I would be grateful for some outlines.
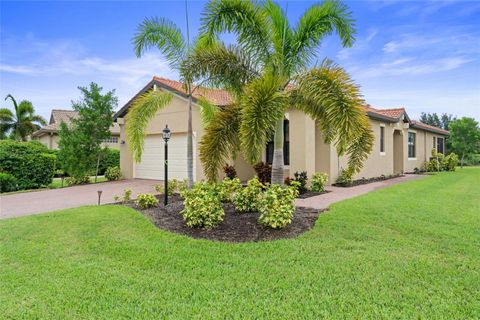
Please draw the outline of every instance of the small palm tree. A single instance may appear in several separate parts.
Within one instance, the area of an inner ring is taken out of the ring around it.
[[[11,137],[12,139],[26,141],[29,135],[40,128],[41,126],[47,124],[44,118],[36,114],[33,106],[31,102],[23,99],[18,105],[13,95],[6,95],[5,102],[9,99],[12,101],[14,108],[14,112],[7,108],[0,108],[0,138],[5,139],[3,138]]]
[[[328,1],[311,6],[302,16],[295,28],[290,27],[286,13],[276,4],[268,0],[260,3],[238,0],[216,0],[209,3],[204,14],[201,38],[214,43],[210,47],[195,51],[190,62],[190,70],[195,70],[196,76],[205,78],[205,83],[226,88],[234,95],[234,102],[217,113],[200,144],[200,156],[205,168],[205,173],[210,180],[215,180],[220,167],[240,146],[246,160],[253,164],[259,161],[268,139],[274,137],[274,154],[272,166],[272,183],[282,184],[284,168],[283,157],[283,128],[284,114],[289,107],[299,109],[312,117],[318,123],[327,143],[335,143],[339,155],[348,153],[351,170],[358,171],[371,150],[373,138],[358,87],[353,82],[342,68],[327,60],[312,69],[308,68],[322,39],[335,31],[345,46],[350,46],[354,40],[354,23],[346,6],[336,1]],[[214,40],[223,32],[231,32],[237,35],[238,46],[227,46]]]
[[[187,69],[182,68],[182,64],[187,60],[190,50],[189,42],[188,15],[187,17],[187,36],[185,40],[180,29],[172,22],[163,18],[155,18],[145,19],[139,26],[136,34],[133,40],[136,54],[139,58],[148,49],[152,47],[157,47],[163,54],[172,69],[179,71],[182,82],[183,81],[188,98],[188,120],[187,143],[187,170],[189,186],[193,186],[193,142],[192,119],[192,94],[194,90],[193,83],[193,79]],[[152,90],[138,98],[133,104],[126,118],[126,127],[127,139],[136,161],[140,161],[144,145],[145,131],[149,121],[153,118],[157,111],[163,108],[171,102],[173,95],[167,92],[161,92]]]

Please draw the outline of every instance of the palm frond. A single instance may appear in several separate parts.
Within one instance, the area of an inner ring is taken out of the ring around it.
[[[11,123],[15,121],[14,114],[9,109],[5,108],[0,108],[0,123]]]
[[[155,18],[146,18],[138,27],[135,35],[132,41],[134,45],[136,55],[139,57],[148,49],[155,46],[164,54],[171,67],[174,69],[180,69],[180,63],[187,57],[187,46],[180,29],[172,22],[166,19],[153,17]]]
[[[34,113],[34,109],[33,105],[30,101],[24,100],[23,100],[19,103],[18,107],[17,112],[18,121],[21,121],[29,119]]]
[[[126,136],[129,147],[136,162],[140,162],[143,151],[144,145],[145,131],[150,120],[155,116],[156,112],[168,105],[174,96],[170,93],[152,90],[142,95],[134,101],[126,117]]]
[[[200,106],[200,113],[202,121],[204,127],[208,127],[211,123],[219,109],[219,107],[213,104],[203,97],[197,98],[197,102]]]
[[[315,50],[320,44],[322,39],[326,36],[331,34],[335,31],[342,42],[343,46],[350,47],[355,39],[355,27],[351,12],[348,9],[346,5],[336,0],[328,0],[320,4],[313,4],[304,14],[293,31],[292,40],[292,51],[290,64],[298,70],[308,65],[315,54]]]
[[[239,132],[241,117],[241,107],[237,104],[233,103],[233,104],[226,106],[223,110],[216,112],[211,123],[206,129],[206,131],[200,142],[200,158],[204,168],[205,175],[209,181],[216,181],[218,176],[219,171],[229,158],[239,147]]]
[[[287,94],[281,88],[284,79],[267,74],[261,78],[256,79],[247,85],[241,100],[242,108],[242,121],[240,129],[240,135],[242,150],[247,161],[253,164],[260,160],[261,152],[263,151],[268,140],[274,133],[277,120],[283,118],[287,102]]]
[[[265,15],[254,2],[241,0],[212,0],[207,4],[203,13],[201,32],[202,37],[213,38],[224,32],[230,32],[236,34],[238,44],[245,50],[258,56],[265,57],[269,55],[271,42]]]
[[[258,62],[254,60],[238,46],[226,46],[222,44],[217,44],[207,48],[195,49],[188,62],[184,67],[192,71],[194,77],[198,79],[203,78],[202,84],[214,87],[219,87],[234,91],[239,95],[242,91],[244,85],[250,80],[259,76],[258,69]]]
[[[327,143],[335,143],[339,155],[346,153],[351,157],[352,170],[358,171],[371,150],[371,134],[366,113],[363,107],[364,103],[359,88],[351,79],[346,71],[329,60],[325,60],[322,64],[300,75],[297,79],[297,87],[290,93],[296,107],[301,109],[319,123],[320,127],[326,138]]]
[[[45,120],[42,116],[36,115],[34,115],[30,117],[30,121],[33,122],[39,123],[39,124],[43,126],[47,124],[46,118]]]

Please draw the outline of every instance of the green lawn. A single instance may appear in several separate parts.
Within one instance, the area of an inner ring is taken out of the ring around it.
[[[144,217],[131,209],[119,206],[85,207],[48,214],[0,221],[0,313],[5,318],[72,318],[213,319],[267,318],[276,319],[316,319],[320,318],[365,319],[379,318],[406,319],[480,319],[480,168],[466,168],[453,173],[443,173],[384,189],[334,205],[329,212],[321,215],[313,230],[296,239],[259,243],[229,244],[192,239],[158,230]]]
[[[61,182],[61,178],[54,178],[52,182],[48,187],[50,189],[54,189],[61,188],[62,186]],[[104,182],[108,180],[103,176],[98,176],[97,179],[97,183]],[[94,183],[95,179],[95,176],[91,176],[90,179],[91,179],[91,183]],[[64,187],[66,187],[67,186],[64,180]]]

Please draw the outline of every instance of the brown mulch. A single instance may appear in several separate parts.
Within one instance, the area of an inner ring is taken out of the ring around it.
[[[264,227],[258,224],[259,213],[254,212],[250,213],[237,213],[232,204],[228,203],[223,204],[225,213],[224,220],[215,228],[209,230],[196,228],[190,228],[185,225],[182,217],[180,211],[184,208],[183,201],[179,195],[175,195],[169,198],[169,204],[165,207],[163,204],[163,195],[157,196],[161,202],[158,206],[148,209],[142,210],[133,203],[127,203],[126,205],[132,207],[148,217],[158,228],[198,239],[206,239],[225,242],[245,242],[268,241],[285,238],[293,238],[313,228],[321,210],[307,208],[297,207],[292,223],[283,229],[278,230]]]
[[[402,174],[397,174],[393,175],[383,176],[378,177],[368,178],[363,178],[356,180],[353,181],[351,185],[345,185],[336,183],[331,185],[338,187],[346,187],[346,188],[365,184],[392,179],[405,176]]]
[[[331,192],[326,190],[322,192],[320,192],[308,191],[302,194],[301,194],[296,198],[301,199],[305,199],[316,196],[324,194]]]

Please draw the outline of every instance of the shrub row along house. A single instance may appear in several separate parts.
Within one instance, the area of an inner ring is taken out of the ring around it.
[[[187,123],[188,111],[187,96],[182,83],[158,77],[154,77],[142,90],[115,114],[114,118],[120,129],[120,163],[123,178],[163,179],[164,143],[162,137],[162,131],[167,123],[172,132],[169,144],[169,179],[187,179]],[[375,139],[373,149],[362,169],[354,178],[370,178],[407,172],[412,172],[428,161],[433,147],[443,154],[445,141],[448,132],[410,119],[404,108],[392,109],[378,109],[367,106],[366,110]],[[323,171],[329,175],[331,184],[335,181],[343,168],[347,168],[347,157],[338,157],[335,146],[325,143],[321,132],[309,116],[298,110],[289,110],[285,113],[284,128],[284,149],[285,177],[291,176],[295,171],[306,171],[310,174]],[[135,162],[126,143],[125,118],[134,100],[151,89],[172,92],[174,97],[170,105],[160,110],[148,124],[142,158],[139,164]],[[194,108],[193,113],[194,153],[194,180],[199,181],[205,179],[204,171],[199,156],[198,144],[205,132],[201,119],[200,110],[197,100],[201,97],[220,107],[227,105],[231,98],[228,92],[220,89],[198,88],[193,93]],[[248,181],[254,174],[254,169],[242,158],[241,153],[229,163],[234,166],[240,179]],[[273,143],[267,143],[262,158],[264,162],[271,163],[273,155]]]
[[[60,125],[63,122],[70,124],[72,118],[78,117],[78,111],[70,110],[52,109],[50,119],[48,125],[45,126],[36,131],[32,135],[32,140],[38,140],[48,148],[51,149],[58,149]],[[119,143],[120,129],[117,123],[114,123],[110,130],[112,136],[103,142],[103,146],[107,146],[111,148],[118,149],[119,147]]]

